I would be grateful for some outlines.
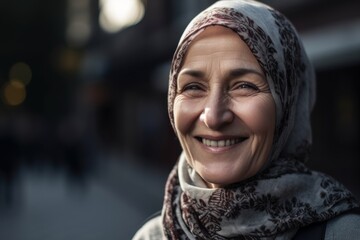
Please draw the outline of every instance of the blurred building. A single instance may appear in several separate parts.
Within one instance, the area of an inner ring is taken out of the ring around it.
[[[314,110],[313,119],[314,142],[312,159],[309,164],[317,169],[327,172],[341,180],[359,195],[360,191],[360,178],[357,173],[360,169],[360,164],[355,160],[359,158],[358,144],[359,140],[359,100],[358,96],[360,71],[360,15],[358,11],[360,3],[354,0],[336,1],[323,0],[273,1],[269,0],[264,2],[273,6],[285,14],[294,24],[302,37],[307,51],[317,70],[317,103]],[[138,24],[106,37],[107,44],[98,46],[109,61],[108,69],[105,74],[115,98],[115,106],[119,118],[117,132],[118,141],[126,149],[154,157],[153,163],[160,164],[173,164],[179,151],[177,144],[167,120],[166,103],[167,80],[170,61],[180,35],[190,19],[203,9],[215,1],[206,0],[196,1],[191,0],[183,1],[158,1],[145,2],[145,16]]]

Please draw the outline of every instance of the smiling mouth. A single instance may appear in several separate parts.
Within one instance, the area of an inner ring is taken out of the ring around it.
[[[228,147],[239,143],[247,139],[246,137],[235,138],[229,139],[218,140],[214,140],[198,137],[196,139],[206,146],[211,147],[219,148],[222,147]]]

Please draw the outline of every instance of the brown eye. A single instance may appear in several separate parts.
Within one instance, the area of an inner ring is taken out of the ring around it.
[[[238,84],[234,87],[237,89],[245,89],[257,91],[260,89],[255,85],[251,83],[247,82],[242,82]]]
[[[203,89],[201,85],[200,84],[192,83],[190,84],[189,84],[183,87],[182,92],[189,91],[202,91]]]
[[[205,86],[199,83],[190,83],[185,85],[180,89],[179,94],[181,94],[189,98],[196,98],[204,96],[204,95],[206,91]]]

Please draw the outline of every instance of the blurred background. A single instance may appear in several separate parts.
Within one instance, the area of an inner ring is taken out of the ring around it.
[[[167,79],[171,58],[181,33],[192,17],[215,1],[211,0],[67,0],[50,1],[45,0],[2,0],[0,4],[0,227],[0,239],[12,240],[99,239],[130,239],[148,216],[162,207],[163,190],[167,175],[180,153],[180,148],[167,118]],[[356,0],[337,1],[333,0],[270,0],[264,1],[283,12],[292,21],[299,31],[309,55],[317,69],[317,102],[313,115],[314,144],[309,166],[335,176],[360,198],[359,126],[360,34],[360,2]]]

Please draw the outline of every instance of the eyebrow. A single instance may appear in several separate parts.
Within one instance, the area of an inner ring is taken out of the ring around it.
[[[232,69],[228,74],[228,78],[234,78],[242,76],[248,74],[254,74],[258,75],[263,78],[265,79],[265,78],[264,74],[260,71],[256,69],[248,68],[239,68],[235,69]]]
[[[242,76],[248,74],[254,74],[258,75],[264,79],[266,79],[265,78],[264,74],[260,71],[256,69],[248,68],[237,68],[229,71],[229,72],[226,77],[230,79]],[[202,78],[206,75],[202,71],[194,69],[184,69],[179,72],[178,76],[182,75],[186,75],[197,78]]]
[[[203,74],[205,73],[199,70],[189,69],[184,69],[180,71],[178,75],[178,76],[182,75],[186,75],[191,76],[197,78],[203,78],[205,74]]]

